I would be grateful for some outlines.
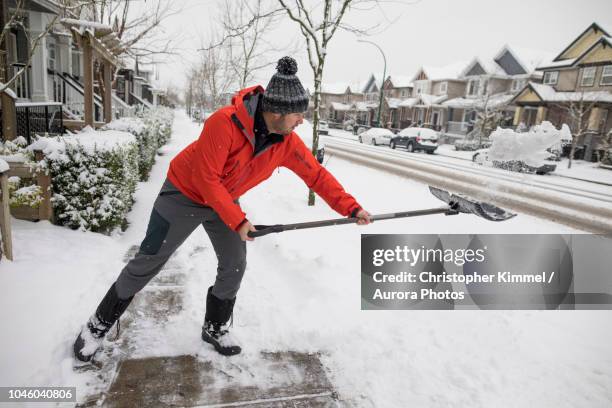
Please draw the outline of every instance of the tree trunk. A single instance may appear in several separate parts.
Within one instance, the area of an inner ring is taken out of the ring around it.
[[[313,140],[311,152],[315,157],[318,149],[318,136],[319,120],[320,96],[321,84],[323,68],[323,62],[320,58],[317,69],[314,82],[314,96],[313,119],[312,127],[313,129]],[[308,198],[308,206],[315,206],[315,195],[313,190],[309,189]]]

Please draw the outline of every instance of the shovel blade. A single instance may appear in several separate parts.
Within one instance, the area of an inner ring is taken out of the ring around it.
[[[494,205],[487,203],[478,201],[462,195],[456,194],[452,194],[447,191],[437,188],[429,186],[430,191],[434,196],[448,204],[452,209],[464,213],[470,213],[491,221],[504,221],[516,216],[517,215]]]

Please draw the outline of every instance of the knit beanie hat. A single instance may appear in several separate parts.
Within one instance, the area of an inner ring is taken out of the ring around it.
[[[263,95],[262,110],[266,112],[271,112],[284,114],[305,112],[308,108],[309,98],[296,74],[297,72],[297,63],[293,58],[286,56],[279,60],[276,67],[277,71],[271,78]]]

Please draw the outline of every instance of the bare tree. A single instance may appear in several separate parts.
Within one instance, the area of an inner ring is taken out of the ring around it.
[[[313,100],[314,104],[312,125],[313,129],[313,137],[312,152],[315,156],[318,149],[318,131],[320,118],[321,90],[321,85],[328,49],[330,42],[339,28],[357,34],[367,34],[369,29],[362,29],[348,25],[344,21],[347,15],[355,5],[368,3],[377,5],[378,1],[360,0],[324,0],[312,6],[306,5],[305,0],[296,0],[294,5],[289,4],[289,0],[277,0],[281,8],[290,19],[297,24],[305,41],[309,64],[313,73],[314,81]],[[314,192],[309,190],[308,205],[314,205],[315,199]]]
[[[277,24],[279,15],[277,10],[265,10],[264,0],[224,0],[224,11],[222,17],[222,22],[225,34],[219,46],[226,47],[232,67],[240,89],[245,88],[253,79],[257,72],[276,63],[269,56],[280,52],[285,47],[274,45],[266,38],[273,26]]]
[[[221,106],[224,94],[233,91],[236,85],[236,73],[233,67],[229,48],[224,46],[222,47],[213,45],[219,43],[214,40],[209,41],[208,46],[202,48],[203,53],[199,63],[192,68],[188,76],[189,85],[188,90],[191,94],[191,98],[194,104],[201,109],[213,110]]]
[[[578,141],[583,140],[584,136],[590,133],[589,126],[589,117],[594,106],[597,102],[596,100],[590,101],[586,100],[584,90],[576,100],[570,99],[567,104],[558,104],[554,105],[565,111],[568,115],[571,122],[570,127],[572,131],[572,138],[568,164],[568,169],[571,168],[575,153]]]

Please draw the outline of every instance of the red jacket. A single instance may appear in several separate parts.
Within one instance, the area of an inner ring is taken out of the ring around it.
[[[236,230],[247,216],[235,201],[243,194],[271,176],[274,170],[280,166],[287,167],[303,179],[307,186],[313,190],[340,214],[347,216],[360,207],[354,198],[346,192],[336,179],[317,161],[309,149],[295,132],[285,136],[282,142],[273,144],[254,156],[254,118],[259,94],[264,92],[261,86],[255,86],[241,91],[234,97],[230,106],[223,107],[207,119],[199,139],[188,146],[171,161],[168,176],[169,180],[185,195],[194,201],[213,208],[230,228]]]

